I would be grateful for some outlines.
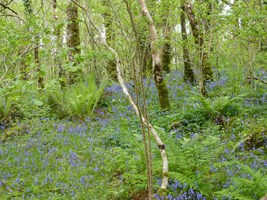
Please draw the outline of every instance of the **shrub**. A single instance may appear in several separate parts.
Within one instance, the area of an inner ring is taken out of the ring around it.
[[[50,83],[46,88],[47,102],[52,109],[58,116],[62,118],[70,116],[75,116],[73,117],[82,116],[88,116],[92,114],[101,96],[106,84],[106,81],[103,81],[100,87],[97,86],[93,75],[91,75],[84,81],[78,82],[68,87],[61,89],[59,83],[55,82]]]

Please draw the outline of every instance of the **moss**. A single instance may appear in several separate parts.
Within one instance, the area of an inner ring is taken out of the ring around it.
[[[163,176],[168,177],[169,177],[169,176],[168,172],[164,172],[163,175]]]
[[[162,83],[158,83],[157,87],[158,91],[160,106],[163,110],[169,110],[171,106],[170,105],[169,97],[168,94],[168,90],[164,81],[160,82]]]
[[[160,188],[157,192],[158,195],[162,197],[165,197],[167,194],[167,189]]]

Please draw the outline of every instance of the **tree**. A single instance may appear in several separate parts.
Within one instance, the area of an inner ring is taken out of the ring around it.
[[[54,63],[56,67],[56,71],[58,72],[58,77],[62,87],[66,87],[64,73],[60,59],[59,55],[59,49],[62,45],[61,44],[61,28],[59,24],[58,25],[57,7],[58,7],[57,4],[58,4],[57,0],[53,0],[52,3],[53,15],[53,19],[54,23],[53,28],[52,35],[54,43],[54,48],[52,49],[52,53],[54,57]]]
[[[31,32],[35,35],[33,36],[34,40],[34,46],[33,50],[34,54],[34,59],[36,66],[36,67],[38,74],[38,84],[40,88],[44,88],[44,80],[41,69],[40,64],[39,52],[40,42],[40,35],[36,32],[39,30],[33,30],[37,27],[33,27],[34,22],[32,21],[33,13],[32,3],[31,0],[23,0],[24,6],[25,8],[25,12],[27,16],[28,21],[30,25],[30,32]]]
[[[182,41],[183,54],[184,70],[184,81],[189,83],[194,84],[195,80],[194,73],[192,68],[192,64],[190,60],[188,47],[187,46],[187,35],[186,26],[185,13],[185,9],[184,5],[181,5],[180,23],[181,27]]]
[[[142,11],[142,13],[148,25],[149,33],[150,33],[151,47],[151,51],[153,63],[153,70],[154,78],[158,92],[158,94],[160,105],[163,110],[168,109],[170,109],[170,103],[168,94],[168,90],[162,73],[162,62],[161,57],[160,50],[157,45],[158,41],[158,37],[154,22],[147,8],[146,4],[144,0],[139,0],[139,3],[141,7]]]
[[[103,5],[105,10],[103,16],[104,17],[105,31],[106,41],[108,45],[111,45],[113,41],[114,37],[113,22],[112,24],[113,19],[112,15],[111,2],[108,0],[102,0]],[[116,68],[116,62],[114,58],[110,58],[108,62],[106,68],[110,78],[114,81],[117,81]]]
[[[168,1],[163,1],[161,2],[162,6],[162,21],[163,29],[164,43],[161,50],[162,52],[162,65],[163,71],[167,72],[165,73],[170,73],[171,70],[170,67],[172,57],[171,54],[172,47],[171,46],[171,38],[172,28],[170,24],[171,6],[172,2]]]
[[[80,46],[80,33],[79,24],[78,7],[73,1],[77,2],[78,3],[80,1],[76,0],[69,0],[67,8],[67,39],[68,55],[68,59],[71,64],[72,62],[74,66],[78,64],[75,60],[75,56],[79,55],[81,53]],[[78,78],[81,71],[80,69],[76,68],[70,71],[69,81],[68,79],[69,84],[73,84],[77,79]]]
[[[200,68],[201,74],[199,82],[200,90],[200,91],[203,96],[207,96],[206,84],[208,80],[212,80],[213,76],[211,65],[209,60],[209,56],[204,47],[204,36],[203,29],[198,19],[197,21],[193,7],[191,3],[187,1],[185,1],[185,8],[190,24],[195,41],[195,42],[198,46],[200,64]]]

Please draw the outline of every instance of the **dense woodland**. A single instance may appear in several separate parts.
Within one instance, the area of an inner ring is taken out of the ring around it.
[[[176,200],[267,200],[267,1],[260,0],[0,0],[0,199],[16,199],[139,200],[165,199]]]

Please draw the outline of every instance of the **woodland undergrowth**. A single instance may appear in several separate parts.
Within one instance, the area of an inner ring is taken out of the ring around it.
[[[58,82],[52,81],[47,84],[43,91],[39,91],[33,82],[18,81],[11,85],[7,85],[0,90],[0,134],[1,138],[0,153],[0,199],[106,199],[110,200],[145,199],[147,186],[146,165],[140,125],[132,109],[124,96],[118,84],[111,84],[104,82],[96,86],[93,75],[84,81],[77,83],[68,89],[61,89]],[[167,199],[191,199],[195,200],[210,199],[223,199],[258,200],[267,193],[267,86],[260,82],[256,81],[249,85],[233,78],[230,71],[223,71],[207,86],[209,97],[205,98],[198,94],[198,87],[182,82],[182,74],[176,71],[166,77],[170,91],[172,110],[162,112],[158,106],[156,88],[152,80],[144,80],[145,86],[149,86],[147,100],[150,121],[155,126],[166,146],[169,162],[169,183]],[[154,186],[155,192],[160,185],[161,179],[161,160],[157,145],[152,143]],[[134,84],[128,83],[128,88],[133,93]],[[155,194],[155,199],[165,199]]]

